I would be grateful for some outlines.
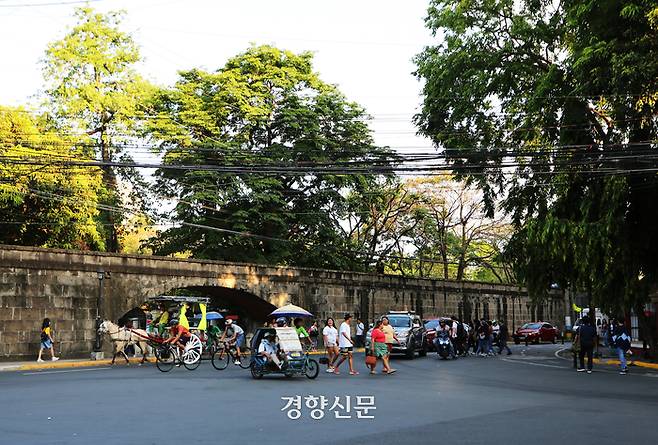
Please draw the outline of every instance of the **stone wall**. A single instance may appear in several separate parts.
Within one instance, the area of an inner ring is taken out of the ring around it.
[[[0,359],[34,356],[38,353],[41,320],[46,316],[52,320],[58,352],[65,356],[88,355],[94,340],[94,323],[102,284],[103,297],[100,311],[101,317],[115,320],[128,310],[149,298],[177,288],[193,287],[210,291],[223,288],[237,290],[245,302],[266,302],[273,307],[291,303],[305,307],[322,320],[330,316],[339,319],[346,311],[370,320],[389,310],[414,310],[425,318],[443,315],[457,315],[464,318],[479,317],[506,319],[510,328],[538,318],[562,324],[565,312],[564,298],[557,295],[538,308],[532,305],[524,289],[514,286],[500,284],[413,279],[396,276],[300,268],[290,268],[214,261],[184,260],[162,257],[111,254],[9,246],[0,246]],[[97,276],[102,269],[104,278],[101,282]]]

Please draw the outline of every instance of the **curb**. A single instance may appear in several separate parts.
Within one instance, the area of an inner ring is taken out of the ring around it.
[[[647,362],[627,360],[627,366],[636,366],[646,368],[654,369],[658,370],[658,364],[649,363]],[[616,366],[620,365],[620,361],[612,359],[594,359],[593,362],[597,364]]]
[[[111,359],[94,360],[61,361],[37,363],[27,363],[3,366],[0,362],[0,372],[13,371],[48,370],[49,369],[60,369],[84,367],[107,366],[111,364]],[[141,360],[141,358],[129,358],[129,364],[138,364]],[[125,365],[125,361],[122,357],[118,357],[114,364],[119,365]],[[326,351],[315,351],[308,353],[311,355],[326,355]],[[365,348],[357,348],[353,351],[356,353],[361,353],[365,351]],[[147,357],[146,361],[150,363],[155,363],[155,359],[151,357]]]
[[[0,363],[0,372],[7,371],[23,371],[34,370],[57,369],[102,366],[111,364],[111,359],[104,359],[100,360],[61,361],[38,363],[29,363],[5,366]],[[141,358],[129,358],[129,363],[134,364],[138,364],[141,360]],[[114,364],[125,364],[125,360],[121,359],[121,362],[117,359]],[[155,359],[148,357],[146,361],[148,362],[155,363]]]

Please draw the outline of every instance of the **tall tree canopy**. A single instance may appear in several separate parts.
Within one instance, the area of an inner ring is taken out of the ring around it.
[[[433,0],[425,23],[442,42],[423,51],[417,58],[417,75],[425,82],[423,108],[416,121],[421,131],[445,151],[456,172],[481,187],[491,212],[498,197],[511,216],[517,230],[507,252],[535,296],[542,296],[553,282],[591,293],[592,303],[614,314],[633,307],[640,316],[649,291],[658,283],[658,224],[658,179],[654,171],[656,150],[658,73],[658,32],[651,26],[656,2],[648,0],[625,2],[610,0],[557,2],[542,0]]]
[[[364,109],[344,97],[336,87],[323,82],[313,70],[311,53],[296,54],[268,46],[258,46],[232,58],[217,72],[206,72],[198,69],[180,73],[180,79],[173,88],[161,91],[154,102],[152,113],[156,115],[149,123],[149,135],[159,144],[165,164],[170,166],[195,165],[195,170],[162,169],[158,171],[157,196],[176,199],[175,220],[183,224],[163,232],[154,245],[154,252],[162,254],[190,250],[195,257],[341,268],[361,267],[349,240],[342,236],[338,221],[348,209],[347,195],[369,190],[379,179],[365,171],[372,163],[389,162],[390,152],[373,144]],[[363,174],[343,174],[345,167],[363,167]]]
[[[25,110],[0,107],[0,243],[48,247],[103,250],[104,244],[96,218],[98,214],[98,196],[101,186],[101,171],[96,168],[79,168],[63,170],[56,166],[31,163],[48,159],[67,159],[88,156],[84,148],[76,147],[75,141],[60,134]]]
[[[76,9],[75,17],[77,22],[62,39],[51,43],[48,47],[43,64],[44,77],[46,81],[46,105],[57,120],[60,129],[87,135],[96,147],[96,156],[104,162],[131,161],[130,151],[124,148],[134,143],[142,105],[151,88],[133,69],[140,58],[138,47],[130,36],[120,29],[122,14],[117,12],[101,14],[88,7]],[[104,204],[114,205],[122,203],[120,191],[130,194],[125,201],[140,202],[144,200],[144,184],[136,171],[123,168],[119,172],[124,182],[123,187],[118,187],[117,174],[112,167],[106,165],[103,169],[104,191],[101,198]],[[105,225],[106,248],[110,251],[119,251],[117,231],[122,219],[116,212],[103,211],[103,221]]]

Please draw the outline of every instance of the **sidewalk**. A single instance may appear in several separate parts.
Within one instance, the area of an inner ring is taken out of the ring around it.
[[[111,363],[111,359],[94,360],[86,359],[68,359],[66,360],[53,361],[47,360],[41,363],[35,361],[7,362],[0,362],[0,372],[7,371],[18,371],[73,368],[80,367],[109,366]],[[141,361],[141,357],[129,358],[130,364],[137,364]],[[116,358],[115,365],[125,365],[125,360],[121,357]],[[146,360],[153,363],[156,361],[150,357]]]
[[[21,371],[71,368],[82,367],[109,366],[112,360],[108,358],[99,360],[81,359],[64,359],[53,362],[54,361],[47,360],[41,363],[35,361],[5,362],[0,362],[0,372],[7,371]],[[125,359],[121,356],[117,356],[115,363],[118,366],[125,366]],[[128,358],[131,364],[139,364],[141,357]],[[309,353],[312,355],[325,355],[325,351],[317,351]],[[355,348],[354,353],[364,352],[364,348]],[[154,357],[147,357],[147,361],[151,363],[155,363]]]

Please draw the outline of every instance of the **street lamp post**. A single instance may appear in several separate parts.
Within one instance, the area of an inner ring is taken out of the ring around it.
[[[93,352],[98,353],[102,351],[102,338],[100,334],[99,330],[101,323],[102,310],[103,298],[103,282],[105,277],[105,273],[103,269],[99,269],[97,273],[97,277],[99,281],[99,290],[97,302],[95,330],[96,334]]]

